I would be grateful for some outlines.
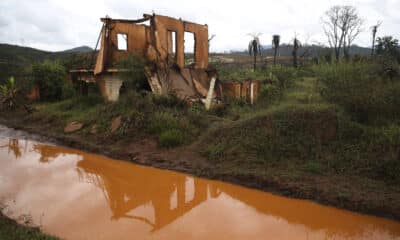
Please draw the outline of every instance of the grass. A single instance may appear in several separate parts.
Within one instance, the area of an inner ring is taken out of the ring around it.
[[[327,66],[323,65],[320,70],[313,69],[319,77],[300,77],[296,74],[280,74],[284,76],[291,76],[295,79],[286,81],[287,85],[281,91],[281,96],[271,104],[261,103],[249,110],[243,108],[235,113],[240,115],[240,119],[232,124],[228,122],[223,126],[212,131],[202,139],[201,144],[205,149],[203,153],[209,160],[215,163],[225,163],[226,168],[230,167],[232,172],[252,170],[254,174],[262,175],[265,169],[277,168],[284,169],[289,165],[293,165],[297,168],[295,175],[303,175],[307,173],[350,176],[354,174],[365,178],[382,180],[391,185],[400,183],[399,175],[395,173],[399,171],[400,136],[398,120],[396,116],[386,114],[386,120],[392,124],[377,123],[372,125],[353,117],[354,113],[349,110],[344,103],[324,94],[327,88],[322,71],[332,75],[332,69],[326,70]],[[340,66],[328,66],[328,68],[339,68],[336,78],[329,77],[331,81],[339,81],[344,75],[348,78],[360,71],[364,71],[369,65],[356,66],[355,69]],[[381,105],[382,111],[390,111],[392,102]],[[335,93],[340,90],[329,88],[338,96],[351,97],[346,93]],[[390,81],[384,86],[377,85],[373,87],[384,89],[393,85]],[[235,169],[231,165],[232,161],[238,164]],[[271,101],[267,97],[261,101]],[[362,77],[358,77],[359,81],[364,81]],[[366,109],[376,112],[374,109]]]
[[[57,127],[58,131],[62,131],[65,125],[70,122],[77,121],[83,123],[85,128],[80,131],[89,133],[92,127],[96,125],[97,133],[104,135],[118,135],[127,137],[138,132],[145,133],[156,136],[160,141],[160,146],[171,147],[190,143],[200,134],[202,129],[206,126],[207,119],[204,115],[205,109],[200,109],[188,108],[184,102],[173,96],[162,97],[146,93],[129,92],[121,96],[120,100],[116,102],[105,102],[100,96],[92,95],[84,97],[75,97],[63,101],[52,103],[39,103],[34,106],[37,111],[33,113],[30,117],[33,121],[39,121],[52,124]],[[118,116],[122,117],[122,125],[116,133],[111,133],[111,122]]]
[[[23,240],[54,240],[58,238],[42,233],[39,228],[36,228],[24,226],[19,224],[13,220],[6,217],[0,213],[0,239],[5,240],[16,240],[14,239]]]
[[[124,149],[131,143],[144,138],[156,139],[160,148],[172,148],[180,146],[189,146],[190,151],[196,151],[205,156],[205,165],[212,166],[212,170],[194,167],[204,163],[194,162],[192,172],[207,176],[220,175],[241,179],[256,179],[258,186],[264,179],[282,183],[304,185],[300,192],[305,195],[314,191],[316,181],[321,178],[327,179],[329,192],[341,201],[347,201],[356,194],[341,194],[348,190],[340,188],[357,178],[356,191],[388,193],[399,192],[400,173],[400,124],[395,106],[400,95],[397,88],[399,81],[395,79],[388,80],[377,75],[369,64],[344,66],[340,65],[322,65],[301,69],[285,68],[280,66],[255,72],[239,70],[228,74],[242,76],[242,81],[248,78],[267,79],[268,83],[262,87],[257,105],[250,105],[241,99],[230,99],[224,104],[206,112],[201,104],[189,105],[173,96],[157,96],[144,92],[127,92],[121,96],[119,101],[113,103],[105,102],[98,96],[76,97],[55,103],[39,103],[35,105],[37,111],[25,120],[51,126],[51,130],[61,134],[65,125],[73,120],[84,123],[84,128],[75,134],[82,139],[89,139],[100,146],[107,145],[107,150]],[[111,122],[119,115],[122,119],[121,127],[115,132],[111,132]],[[399,206],[400,202],[389,200],[388,205]],[[89,133],[94,125],[98,132],[94,135]],[[379,100],[369,101],[370,95]],[[177,167],[175,161],[168,166]],[[335,184],[339,178],[342,185]],[[371,89],[375,89],[372,94],[368,94]],[[365,113],[371,117],[363,118]]]
[[[260,93],[260,98],[257,105],[252,106],[241,100],[232,99],[225,105],[206,112],[201,104],[188,105],[174,96],[157,96],[143,92],[127,92],[115,103],[104,102],[100,96],[77,97],[54,103],[41,103],[36,105],[37,112],[32,115],[32,119],[53,124],[61,130],[68,122],[77,121],[84,123],[83,134],[88,133],[95,124],[99,136],[133,138],[145,134],[153,136],[158,140],[159,146],[169,148],[184,145],[197,144],[202,153],[214,164],[220,164],[233,171],[254,171],[264,175],[265,169],[276,168],[284,168],[289,165],[294,166],[294,175],[313,174],[336,174],[347,175],[356,174],[363,177],[383,180],[389,184],[400,183],[399,177],[397,173],[400,169],[398,154],[400,150],[400,125],[396,121],[397,117],[388,114],[384,115],[392,124],[367,124],[354,117],[353,108],[348,107],[347,102],[356,99],[343,89],[358,86],[360,94],[371,88],[361,84],[345,85],[351,80],[370,83],[371,75],[375,76],[368,64],[345,65],[341,63],[337,65],[322,65],[299,70],[278,66],[254,72],[248,69],[229,72],[232,75],[252,77],[260,79],[270,79],[270,83],[263,86]],[[394,94],[387,88],[397,83],[387,82],[385,86],[381,79],[374,87],[383,90],[384,96]],[[112,134],[110,130],[111,122],[118,116],[122,116],[122,125],[118,131]],[[385,104],[380,106],[388,112],[392,109],[393,101]],[[359,103],[367,102],[368,95],[358,94]],[[378,112],[372,107],[367,109],[374,114]],[[341,82],[343,86],[331,82]]]
[[[37,111],[31,116],[34,120],[52,123],[61,130],[68,122],[77,121],[84,123],[83,133],[88,133],[94,124],[100,136],[131,137],[140,136],[144,133],[156,137],[160,146],[168,148],[195,143],[200,146],[201,152],[214,163],[230,165],[235,162],[239,167],[244,163],[257,172],[263,173],[266,168],[274,168],[294,165],[298,175],[306,173],[319,174],[356,174],[363,177],[381,179],[389,183],[399,183],[400,179],[397,173],[400,169],[398,154],[400,143],[400,126],[394,119],[391,125],[378,124],[372,125],[359,121],[349,109],[346,102],[354,99],[338,85],[330,82],[348,83],[352,78],[356,81],[368,81],[372,73],[368,64],[357,65],[353,67],[341,64],[336,66],[326,65],[298,70],[279,66],[253,72],[241,69],[230,74],[271,79],[270,83],[263,86],[260,93],[260,98],[257,105],[252,106],[241,100],[231,99],[227,105],[206,112],[202,106],[195,104],[190,106],[173,96],[156,96],[147,93],[129,92],[121,96],[120,100],[114,103],[105,102],[98,96],[77,97],[54,103],[43,103],[36,105]],[[121,115],[123,124],[117,132],[110,133],[111,120]],[[389,102],[381,107],[391,109],[393,102]],[[362,101],[366,101],[365,95],[358,95]],[[334,91],[327,96],[326,90]],[[354,86],[363,87],[359,84]]]

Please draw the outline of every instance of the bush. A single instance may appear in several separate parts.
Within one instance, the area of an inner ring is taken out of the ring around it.
[[[161,134],[166,131],[168,130],[181,128],[181,125],[179,121],[179,118],[175,116],[172,113],[168,112],[156,112],[152,117],[149,124],[148,129],[150,133],[157,134]]]
[[[281,89],[277,86],[277,83],[273,81],[272,84],[265,84],[261,85],[260,94],[260,98],[264,100],[269,103],[273,102],[280,99],[281,98],[283,93]]]
[[[120,77],[124,80],[123,88],[126,90],[137,90],[137,91],[145,89],[146,90],[150,90],[145,73],[145,66],[146,62],[140,55],[136,54],[131,54],[124,58],[115,64],[117,68],[126,70],[119,73]]]
[[[269,77],[269,79],[275,79],[279,82],[279,87],[283,89],[287,88],[291,86],[297,74],[297,70],[295,68],[291,67],[286,67],[278,65],[277,66],[273,66],[268,69]]]
[[[76,96],[76,92],[74,88],[71,83],[65,81],[62,87],[62,99],[66,99],[71,98],[75,96]]]
[[[40,99],[46,101],[50,101],[61,100],[63,95],[63,87],[65,83],[66,75],[66,71],[64,67],[57,62],[44,61],[46,62],[39,64],[34,64],[32,67],[32,75],[34,84],[38,86],[40,94]]]
[[[184,135],[180,130],[176,129],[170,129],[172,130],[168,130],[162,133],[159,138],[160,145],[164,147],[174,147],[180,145],[184,143]]]
[[[352,63],[350,64],[341,62],[333,65],[320,65],[313,67],[316,73],[320,82],[319,86],[321,95],[330,102],[340,105],[357,121],[363,123],[368,123],[399,121],[400,117],[399,99],[400,93],[400,81],[396,81],[386,78],[381,74],[379,65],[374,63]]]

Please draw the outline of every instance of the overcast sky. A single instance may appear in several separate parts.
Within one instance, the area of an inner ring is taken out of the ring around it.
[[[211,51],[222,51],[246,48],[250,38],[247,33],[262,33],[260,40],[263,45],[271,44],[271,40],[273,33],[281,35],[282,42],[290,42],[296,32],[300,41],[310,43],[317,42],[326,44],[327,42],[321,27],[320,18],[328,8],[334,5],[352,5],[358,8],[360,16],[365,19],[365,30],[354,43],[363,46],[371,46],[370,27],[379,20],[384,21],[378,32],[377,36],[391,35],[398,39],[400,38],[400,0],[290,0],[263,0],[259,1],[249,0],[238,1],[228,0],[199,0],[195,1],[185,0],[114,0],[110,1],[92,0],[0,0],[0,43],[23,45],[46,50],[57,51],[84,45],[94,48],[101,26],[99,18],[108,15],[113,18],[124,18],[133,19],[142,17],[142,13],[153,13],[171,16],[203,24],[209,24],[209,35],[217,34],[211,43]]]

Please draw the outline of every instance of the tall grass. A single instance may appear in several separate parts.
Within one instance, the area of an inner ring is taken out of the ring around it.
[[[400,116],[400,81],[399,77],[390,79],[382,75],[379,64],[362,62],[354,63],[347,63],[341,62],[337,64],[330,64],[316,65],[313,69],[320,82],[320,93],[324,98],[333,103],[342,106],[357,122],[366,123],[399,122]]]

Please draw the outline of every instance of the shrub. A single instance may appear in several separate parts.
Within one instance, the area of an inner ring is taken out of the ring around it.
[[[165,131],[173,129],[178,129],[181,127],[179,121],[178,117],[174,116],[175,115],[169,112],[156,112],[152,117],[149,124],[148,129],[150,133],[159,134],[163,133]]]
[[[32,72],[33,82],[38,86],[40,94],[40,100],[51,101],[60,100],[62,97],[62,92],[66,77],[66,71],[64,67],[57,62],[46,61],[40,64],[34,64],[32,67]]]
[[[164,147],[174,147],[180,145],[184,143],[184,135],[181,130],[175,129],[170,129],[172,130],[167,130],[162,133],[159,138],[160,145]]]
[[[333,65],[320,65],[313,67],[316,73],[320,82],[319,86],[321,95],[330,102],[340,105],[357,121],[363,123],[370,123],[386,121],[398,121],[400,117],[399,99],[400,93],[400,81],[393,81],[384,77],[380,72],[379,64],[371,63],[353,63],[349,64],[341,62]]]
[[[308,161],[305,166],[306,171],[307,171],[314,174],[321,174],[322,172],[321,166],[320,163],[314,160],[312,161]]]
[[[280,99],[281,98],[283,93],[281,89],[278,87],[276,82],[274,81],[273,80],[272,84],[265,84],[261,85],[260,94],[260,98],[265,100],[266,102],[270,103]]]
[[[296,77],[297,73],[296,69],[292,67],[286,67],[278,65],[277,66],[273,66],[268,69],[269,77],[269,79],[275,79],[278,81],[279,85],[280,88],[284,89],[291,86],[293,82]]]
[[[144,58],[137,54],[129,54],[128,56],[122,59],[115,64],[115,67],[126,70],[119,73],[120,77],[125,81],[123,87],[127,90],[141,90],[145,89],[150,90],[145,73],[145,66],[146,62],[145,62]]]
[[[62,99],[66,99],[71,98],[75,96],[76,96],[76,92],[74,88],[71,83],[65,81],[62,87]]]
[[[17,101],[17,97],[18,89],[16,86],[14,77],[10,77],[8,81],[9,82],[4,83],[6,84],[0,85],[0,107],[3,108],[7,108],[12,109],[16,107]]]

